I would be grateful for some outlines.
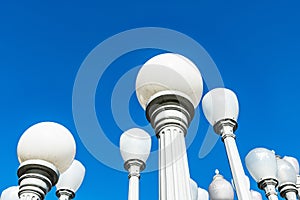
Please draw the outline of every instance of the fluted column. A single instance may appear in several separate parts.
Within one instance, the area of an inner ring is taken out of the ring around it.
[[[191,194],[190,183],[189,181],[190,177],[186,152],[186,147],[184,137],[184,131],[180,128],[175,126],[171,126],[165,128],[160,131],[159,136],[159,145],[160,149],[159,160],[159,164],[160,170],[159,174],[160,180],[160,200],[180,200],[184,199],[189,200],[191,199]]]

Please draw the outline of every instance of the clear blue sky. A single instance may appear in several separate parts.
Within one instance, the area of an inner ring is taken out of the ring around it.
[[[255,147],[266,147],[274,150],[281,155],[289,155],[300,158],[298,125],[300,109],[299,99],[300,71],[300,1],[294,1],[206,1],[87,1],[1,1],[0,6],[0,86],[1,95],[0,102],[1,136],[0,155],[1,159],[0,172],[0,191],[17,183],[16,173],[18,166],[16,147],[19,137],[32,124],[42,121],[57,121],[71,130],[77,143],[77,157],[86,167],[86,177],[82,186],[78,192],[76,199],[80,200],[93,198],[117,200],[126,199],[128,185],[127,174],[105,165],[91,155],[81,141],[73,119],[72,108],[72,97],[73,87],[78,70],[86,57],[98,44],[117,33],[134,28],[145,27],[160,27],[172,29],[188,35],[204,47],[216,64],[226,86],[237,93],[240,104],[239,127],[237,131],[237,142],[243,162],[247,153]],[[111,102],[114,86],[127,71],[143,63],[152,56],[158,54],[162,50],[142,49],[122,56],[109,66],[99,81],[95,98],[95,107],[100,125],[109,140],[116,146],[124,128],[118,127],[112,115]],[[207,123],[200,108],[200,120],[198,130],[193,140],[188,150],[191,177],[203,188],[207,189],[217,167],[229,181],[231,177],[223,144],[220,139],[208,155],[200,159],[198,154],[208,127]],[[141,200],[158,199],[157,171],[141,175]],[[133,121],[140,126],[148,125],[144,115],[133,93],[127,106]],[[54,190],[45,199],[55,200]],[[157,146],[157,139],[153,137],[153,151]],[[252,181],[250,186],[257,191],[256,183]],[[120,157],[115,157],[121,168]],[[107,150],[105,154],[109,156],[111,152]],[[203,92],[207,92],[206,85]],[[101,142],[95,145],[102,146]]]

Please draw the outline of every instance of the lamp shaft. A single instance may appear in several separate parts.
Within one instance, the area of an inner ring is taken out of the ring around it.
[[[186,147],[184,137],[184,132],[181,128],[174,126],[168,126],[160,131],[159,136],[159,146],[160,150],[159,165],[160,169],[159,174],[160,189],[159,200],[191,200],[190,177],[187,157],[186,152]]]
[[[131,176],[129,179],[129,187],[128,200],[139,200],[139,177],[137,176]]]
[[[269,199],[267,200],[278,200],[277,191],[276,192],[276,187],[278,183],[279,182],[275,179],[265,179],[258,183],[258,186],[259,188],[264,190],[267,198]]]
[[[235,186],[237,194],[239,200],[251,200],[251,196],[250,192],[245,183],[245,174],[240,157],[238,151],[235,139],[235,136],[233,132],[233,128],[230,126],[225,126],[223,127],[222,136],[225,147],[231,171]]]
[[[189,100],[182,96],[173,94],[177,92],[173,91],[172,94],[165,94],[154,99],[147,105],[146,112],[147,118],[151,123],[152,127],[154,128],[159,141],[159,200],[191,200],[190,176],[186,151],[185,137],[187,130],[194,115],[194,106]]]

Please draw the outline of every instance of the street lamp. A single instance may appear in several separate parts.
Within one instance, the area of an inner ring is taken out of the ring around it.
[[[274,152],[264,148],[255,148],[248,153],[245,159],[246,165],[249,172],[253,178],[258,184],[259,188],[265,191],[266,195],[266,197],[270,200],[278,200],[276,189],[277,184],[278,186],[277,175],[277,166],[276,157]]]
[[[219,175],[219,170],[216,170],[215,172],[215,176],[214,176],[212,181],[210,185],[209,186],[209,196],[211,200],[234,200],[234,192],[232,187],[230,183],[220,174]]]
[[[74,198],[76,192],[79,188],[83,181],[85,173],[85,168],[82,164],[82,163],[77,160],[74,160],[70,167],[62,174],[60,176],[58,181],[56,185],[57,190],[56,191],[56,195],[59,199],[60,200],[70,200]]]
[[[17,148],[18,159],[20,163],[18,171],[19,183],[19,196],[21,200],[26,200],[30,199],[39,200],[43,200],[45,196],[57,182],[59,177],[59,173],[62,173],[69,168],[75,156],[76,146],[73,136],[64,126],[53,122],[42,122],[32,126],[25,131],[19,140]]]
[[[281,196],[288,200],[296,200],[297,198],[297,190],[296,186],[297,176],[295,168],[287,161],[282,159],[278,157],[277,160],[277,170],[278,188],[279,191]]]
[[[202,96],[203,84],[201,75],[197,67],[190,60],[183,56],[172,53],[165,53],[156,56],[147,61],[142,67],[139,72],[136,81],[136,93],[140,104],[146,111],[146,115],[148,120],[154,129],[159,142],[159,200],[191,200],[190,176],[186,151],[186,146],[184,137],[187,133],[187,129],[193,117],[195,109],[198,105]]]
[[[239,200],[249,200],[251,199],[249,190],[245,187],[244,180],[245,175],[241,160],[240,158],[235,140],[235,135],[234,133],[237,128],[237,121],[239,110],[238,100],[234,92],[228,89],[224,88],[217,88],[210,91],[203,97],[202,104],[203,111],[206,118],[213,127],[215,132],[221,136],[224,143],[233,179],[235,184],[237,195]]]
[[[140,172],[144,170],[146,166],[146,161],[150,153],[151,147],[151,138],[149,134],[143,130],[138,128],[133,128],[126,131],[121,135],[120,140],[120,149],[122,157],[124,161],[124,167],[129,173],[128,177],[129,179],[129,185],[128,200],[139,200],[139,184]]]
[[[293,157],[289,156],[284,156],[283,159],[284,160],[288,161],[294,168],[296,172],[297,176],[296,187],[298,192],[297,193],[298,198],[300,198],[300,182],[299,167],[299,163],[297,159]]]

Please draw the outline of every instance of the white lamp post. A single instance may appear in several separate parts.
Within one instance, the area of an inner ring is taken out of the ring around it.
[[[211,200],[234,200],[234,192],[232,187],[230,183],[226,180],[224,178],[221,174],[220,176],[218,169],[214,172],[216,173],[214,177],[213,176],[213,180],[209,186],[209,196]]]
[[[288,200],[296,200],[297,198],[297,190],[296,186],[297,176],[295,168],[287,161],[282,159],[278,157],[277,160],[277,178],[279,183],[278,185],[278,189],[280,193],[281,196]]]
[[[266,195],[266,197],[270,200],[278,200],[276,189],[278,182],[276,178],[277,174],[277,166],[276,157],[274,152],[264,148],[255,148],[248,153],[245,159],[246,165],[249,172],[254,179],[258,184],[259,188],[265,191]]]
[[[149,134],[143,130],[138,128],[134,128],[126,131],[121,135],[120,140],[120,149],[122,157],[124,161],[124,165],[125,169],[129,172],[129,185],[128,200],[139,200],[139,184],[140,172],[144,170],[146,166],[146,161],[150,153],[151,147],[151,138]]]
[[[185,137],[188,128],[194,114],[194,110],[199,104],[202,94],[203,86],[201,74],[196,66],[188,59],[180,55],[171,53],[164,53],[156,56],[147,61],[139,71],[136,81],[136,91],[137,97],[141,105],[146,111],[147,118],[155,130],[159,143],[159,200],[191,200],[190,176],[186,152]]]
[[[300,198],[300,182],[299,167],[299,163],[297,159],[293,157],[289,156],[284,156],[283,159],[284,160],[288,161],[294,168],[296,172],[297,176],[296,187],[298,192],[297,193],[298,198]]]
[[[56,185],[57,191],[56,190],[56,195],[59,199],[60,200],[70,200],[74,198],[76,192],[79,188],[83,181],[85,173],[85,168],[82,164],[82,163],[76,160],[74,160],[72,164],[64,173],[60,175],[58,182]]]
[[[232,175],[236,188],[237,195],[239,200],[250,200],[250,194],[244,183],[244,179],[245,175],[241,160],[240,158],[235,140],[235,135],[234,133],[237,128],[237,120],[239,112],[239,107],[237,98],[235,94],[231,90],[224,88],[217,88],[208,92],[203,98],[202,103],[203,111],[205,116],[209,122],[214,128],[215,132],[221,136],[224,143]]]
[[[21,200],[26,200],[30,199],[39,200],[43,200],[45,196],[57,182],[59,177],[59,173],[62,173],[67,170],[73,161],[75,155],[76,147],[74,139],[71,133],[62,125],[52,122],[42,122],[32,126],[25,131],[21,137],[18,144],[17,151],[19,162],[21,163],[18,170],[19,184],[19,196]]]
[[[10,187],[6,189],[1,193],[1,197],[0,199],[3,200],[19,200],[18,194],[19,188],[18,186],[13,186],[11,187]]]

